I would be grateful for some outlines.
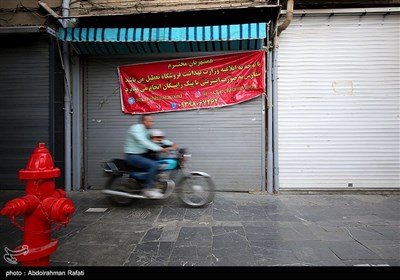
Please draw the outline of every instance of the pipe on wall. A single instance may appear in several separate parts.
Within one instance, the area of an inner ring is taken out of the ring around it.
[[[273,97],[272,92],[273,94],[272,83],[272,57],[271,46],[268,40],[267,51],[268,49],[267,56],[267,166],[266,170],[267,174],[267,182],[266,184],[268,193],[273,193],[273,172],[274,168],[273,165],[273,116],[272,111]]]
[[[273,163],[273,184],[274,188],[273,192],[278,193],[280,188],[279,181],[279,159],[278,154],[279,156],[278,147],[278,52],[279,48],[275,47],[272,52],[273,54],[272,62],[273,66],[272,73],[273,78],[272,79],[272,94],[274,102],[273,113],[273,122],[272,126],[273,134],[273,148],[274,152]]]
[[[71,141],[71,83],[70,60],[70,51],[68,42],[64,41],[63,44],[63,50],[62,54],[65,78],[64,99],[64,132],[65,136],[64,151],[64,161],[65,187],[64,185],[65,191],[71,191]],[[69,13],[70,0],[62,0],[62,13],[63,17],[68,17]],[[63,19],[62,21],[64,29],[69,26],[69,19]]]
[[[272,100],[274,101],[273,105],[272,120],[272,129],[273,137],[272,135],[273,147],[273,163],[271,164],[273,172],[273,192],[278,193],[280,189],[279,174],[279,142],[278,125],[278,79],[279,81],[278,72],[278,64],[279,42],[279,37],[284,30],[286,30],[292,21],[293,17],[294,5],[294,0],[287,0],[286,16],[284,20],[277,28],[277,32],[274,38],[274,44],[272,52]]]
[[[294,2],[294,0],[288,0],[287,2],[286,15],[285,19],[282,24],[279,25],[277,29],[277,36],[279,37],[282,32],[289,26],[293,18]]]

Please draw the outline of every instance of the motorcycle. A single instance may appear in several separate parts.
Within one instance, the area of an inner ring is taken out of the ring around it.
[[[168,156],[157,159],[159,166],[155,182],[155,186],[164,195],[159,199],[166,199],[176,190],[179,200],[185,205],[189,207],[196,208],[202,207],[212,202],[215,194],[215,185],[211,176],[205,172],[197,171],[192,171],[189,167],[188,162],[192,155],[187,154],[185,149],[178,150],[170,150]],[[136,199],[151,199],[141,194],[145,187],[144,180],[147,174],[146,171],[134,168],[128,165],[125,159],[114,159],[104,163],[104,170],[106,174],[110,176],[106,183],[105,187],[102,191],[112,203],[122,206],[131,204]]]

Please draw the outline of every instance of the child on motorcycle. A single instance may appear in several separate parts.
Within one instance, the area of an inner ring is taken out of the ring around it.
[[[151,141],[159,145],[163,148],[171,148],[174,150],[176,150],[178,146],[169,140],[165,139],[165,135],[163,131],[159,129],[151,129],[149,133]],[[166,157],[162,155],[161,156],[160,152],[149,151],[148,153],[148,157],[154,159],[158,159]]]

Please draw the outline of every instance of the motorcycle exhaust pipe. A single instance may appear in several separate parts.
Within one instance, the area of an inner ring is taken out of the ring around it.
[[[109,195],[119,196],[131,198],[147,198],[143,195],[140,195],[132,194],[124,192],[111,190],[107,189],[103,190],[102,189],[102,193]]]

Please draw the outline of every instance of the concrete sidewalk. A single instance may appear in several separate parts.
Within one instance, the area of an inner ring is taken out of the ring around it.
[[[51,236],[59,241],[59,248],[50,258],[50,266],[314,266],[400,266],[400,195],[396,193],[387,195],[371,194],[281,194],[277,195],[218,192],[213,203],[203,209],[192,209],[182,206],[174,195],[165,200],[140,200],[127,207],[116,207],[108,202],[105,196],[98,190],[90,190],[82,192],[68,192],[67,197],[73,200],[76,210],[67,226],[55,231]],[[12,249],[22,244],[23,233],[13,225],[8,217],[0,216],[0,245],[3,252],[6,247]],[[20,191],[1,191],[0,207],[13,198],[25,195]],[[19,266],[8,263],[2,258],[0,266]]]

